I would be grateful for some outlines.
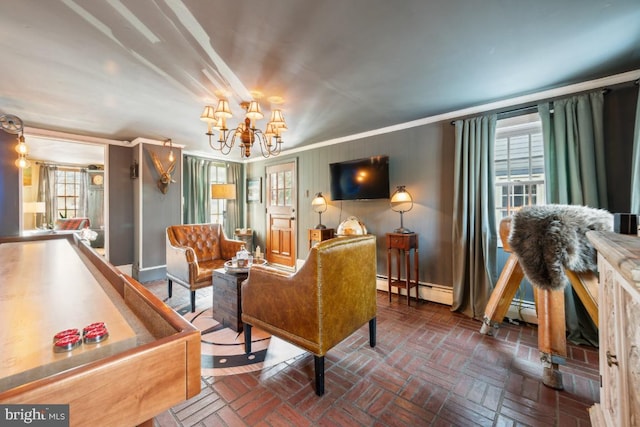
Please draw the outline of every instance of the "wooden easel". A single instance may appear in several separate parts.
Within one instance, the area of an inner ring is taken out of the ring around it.
[[[564,300],[564,290],[550,291],[534,287],[534,296],[538,321],[538,344],[543,370],[543,384],[555,389],[563,390],[562,377],[557,365],[563,363],[566,356],[566,334]],[[512,253],[508,240],[512,218],[505,218],[501,221],[499,231],[504,250],[510,254],[487,304],[480,333],[489,335],[493,335],[505,317],[512,300],[524,277],[524,273],[516,255]],[[571,285],[582,302],[595,325],[598,325],[598,308],[597,297],[598,277],[592,272],[577,272],[566,270],[566,274]]]

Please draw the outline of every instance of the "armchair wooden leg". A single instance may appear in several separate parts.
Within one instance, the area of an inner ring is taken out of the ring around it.
[[[245,343],[245,353],[248,354],[251,352],[251,331],[252,325],[245,323],[244,322],[243,327]]]
[[[171,298],[172,296],[172,280],[170,279],[168,279],[168,298]]]
[[[193,291],[191,291],[191,312],[193,313],[195,312],[195,308],[196,304],[195,305],[196,298],[196,294],[195,290]]]
[[[321,397],[324,393],[324,356],[318,356],[314,355],[315,372],[315,376],[316,394]]]
[[[376,321],[376,317],[375,317],[369,321],[369,333],[370,345],[372,348],[376,346],[376,336],[377,332],[376,327],[377,323]]]

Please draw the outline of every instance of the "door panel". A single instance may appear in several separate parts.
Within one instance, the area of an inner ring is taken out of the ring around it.
[[[297,184],[296,166],[295,162],[267,167],[266,191],[267,197],[267,237],[266,258],[268,262],[293,267],[296,259],[296,242],[297,230],[296,226]]]

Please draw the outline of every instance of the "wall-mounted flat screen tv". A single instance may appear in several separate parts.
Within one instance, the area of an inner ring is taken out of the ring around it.
[[[389,160],[388,156],[376,156],[368,158],[360,159],[330,164],[331,194],[331,200],[347,200],[380,199],[389,198]]]

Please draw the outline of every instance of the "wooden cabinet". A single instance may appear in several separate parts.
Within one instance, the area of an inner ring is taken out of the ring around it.
[[[248,276],[248,274],[240,273],[228,273],[223,269],[218,269],[213,271],[213,294],[212,315],[213,319],[218,321],[222,326],[230,328],[237,332],[243,332],[243,324],[241,318],[241,287],[242,283]]]
[[[335,229],[331,228],[322,229],[318,229],[312,228],[314,229],[308,229],[308,233],[309,249],[310,249],[317,244],[322,241],[330,239],[335,236]]]
[[[598,252],[598,267],[600,279],[599,290],[599,358],[601,382],[600,395],[600,403],[593,406],[590,410],[591,421],[594,426],[625,427],[640,426],[640,237],[634,236],[601,232],[589,232],[588,237]]]
[[[387,267],[388,283],[389,301],[391,301],[392,289],[394,287],[398,288],[398,295],[400,292],[400,288],[405,287],[407,296],[407,304],[410,305],[410,289],[416,287],[416,301],[419,302],[419,289],[418,285],[419,279],[418,237],[416,233],[387,233]],[[404,256],[405,264],[405,280],[401,280],[401,265],[400,261]],[[410,254],[413,249],[414,255],[413,281],[411,278],[411,263]],[[395,264],[397,275],[393,280],[393,265]],[[395,254],[395,263],[393,260]]]

